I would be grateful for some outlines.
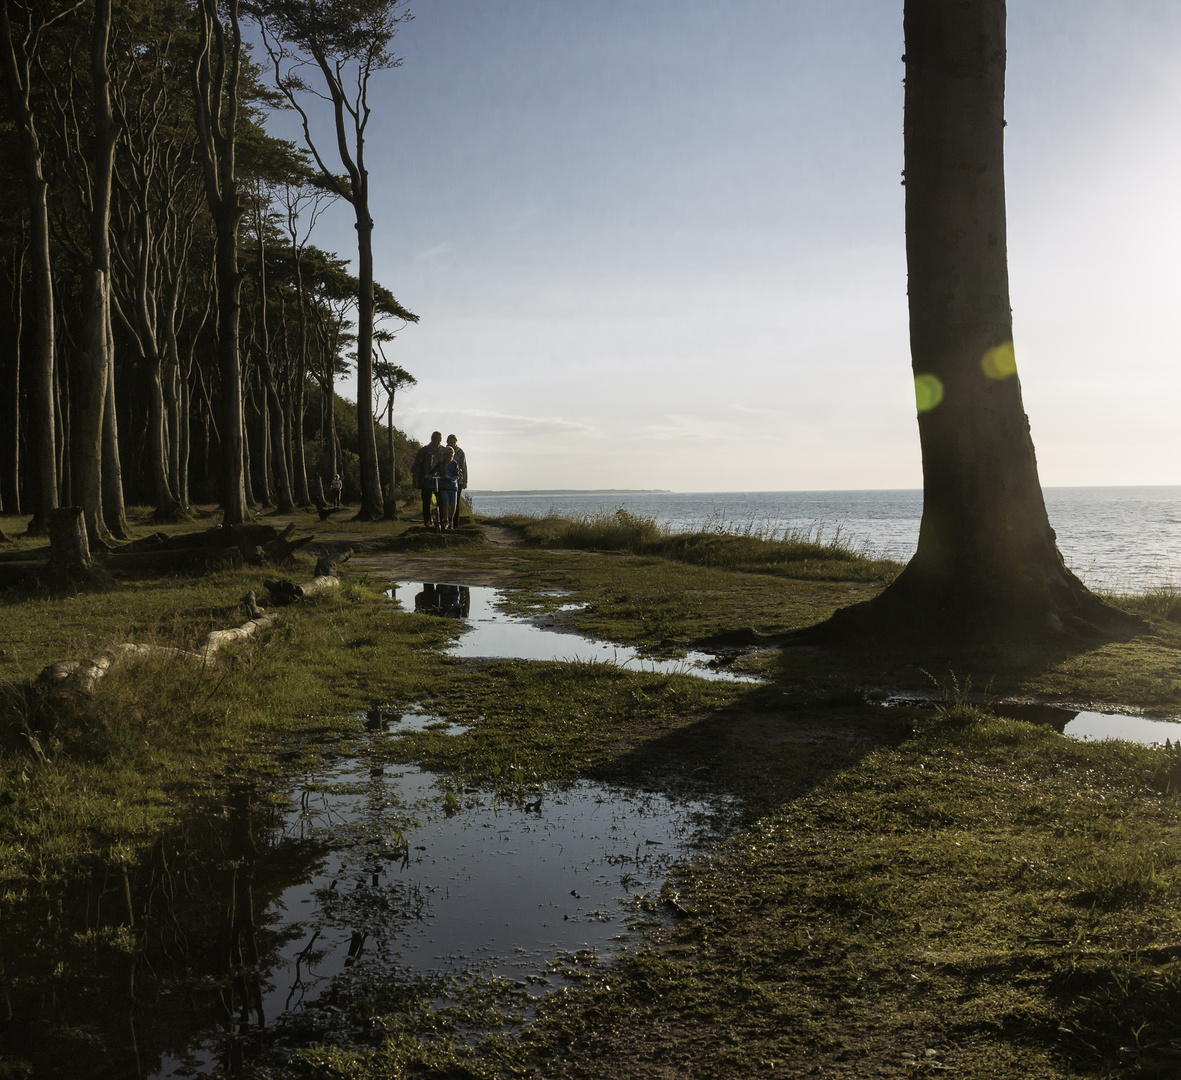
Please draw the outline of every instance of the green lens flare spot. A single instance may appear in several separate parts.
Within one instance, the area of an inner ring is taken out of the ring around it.
[[[991,348],[985,353],[981,362],[983,372],[990,379],[1001,380],[1017,374],[1014,346],[1011,341]]]
[[[930,411],[940,404],[944,395],[944,389],[941,380],[933,374],[923,374],[915,378],[915,389],[917,409],[919,413]]]

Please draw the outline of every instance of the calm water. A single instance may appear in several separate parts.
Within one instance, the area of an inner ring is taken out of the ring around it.
[[[922,491],[913,490],[541,495],[492,495],[472,493],[474,510],[491,515],[507,513],[579,515],[624,507],[638,514],[655,516],[661,524],[674,531],[698,529],[707,524],[733,531],[750,525],[777,529],[807,529],[830,538],[839,529],[842,537],[871,552],[906,562],[915,551],[922,506]],[[1181,584],[1181,486],[1050,488],[1044,490],[1048,514],[1067,564],[1091,587],[1130,592],[1167,584]]]

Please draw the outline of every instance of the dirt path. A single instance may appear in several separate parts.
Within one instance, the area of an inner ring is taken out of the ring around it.
[[[511,583],[519,574],[522,562],[512,551],[524,542],[524,531],[508,526],[482,525],[484,544],[453,544],[447,535],[437,536],[438,548],[401,552],[384,552],[368,550],[364,539],[348,534],[320,534],[314,546],[335,547],[352,546],[356,552],[348,564],[353,573],[365,573],[388,580],[411,580],[500,587]]]

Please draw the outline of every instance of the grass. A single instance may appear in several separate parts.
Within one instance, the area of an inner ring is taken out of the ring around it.
[[[1073,743],[1047,730],[979,713],[968,723],[962,709],[942,723],[891,744],[761,748],[771,759],[752,774],[753,813],[747,827],[710,860],[686,870],[667,886],[687,917],[654,937],[653,948],[599,973],[581,995],[551,1000],[527,1041],[549,1077],[593,1076],[596,1062],[628,1060],[614,1075],[654,1075],[680,1061],[692,1076],[745,1077],[769,1070],[793,1076],[855,1069],[858,1075],[947,1069],[972,1077],[1174,1076],[1181,1037],[1176,956],[1181,940],[1181,803],[1152,786],[1161,753],[1138,747]]]
[[[366,1035],[353,1045],[332,1045],[310,1027],[276,1076],[338,1077],[445,1076],[877,1075],[954,1071],[966,1077],[1174,1076],[1181,1045],[1181,800],[1160,778],[1176,756],[1137,746],[1070,742],[1049,730],[994,717],[969,687],[1170,711],[1181,707],[1181,634],[1168,591],[1123,601],[1150,617],[1150,633],[1024,672],[930,668],[949,687],[946,701],[931,713],[871,705],[862,690],[879,684],[930,689],[930,675],[870,656],[835,658],[809,651],[758,651],[735,662],[771,679],[761,687],[626,671],[600,664],[462,663],[439,652],[454,631],[442,621],[394,609],[379,574],[290,612],[267,638],[238,647],[217,670],[146,664],[103,680],[92,700],[53,709],[30,689],[43,665],[125,639],[189,646],[209,629],[239,622],[240,597],[265,575],[244,569],[60,597],[12,596],[0,612],[0,926],[67,875],[149,875],[152,848],[213,806],[210,875],[235,872],[222,847],[230,790],[275,781],[334,757],[370,753],[373,761],[413,761],[451,776],[453,793],[472,785],[521,799],[536,785],[588,777],[644,783],[674,792],[734,794],[744,807],[742,829],[716,853],[672,877],[652,911],[637,911],[648,946],[619,963],[565,957],[570,987],[546,1000],[537,1021],[521,1035],[519,990],[480,981],[382,985],[338,1007]],[[512,569],[514,607],[654,651],[673,651],[742,626],[767,635],[824,618],[837,606],[875,594],[891,571],[818,539],[705,533],[677,538],[616,514],[610,522],[541,520],[527,548],[493,551],[474,542],[422,545],[399,524],[332,526],[377,550],[438,562],[440,578],[455,567]],[[422,733],[365,751],[365,711],[416,706],[471,727],[462,736]],[[124,927],[93,927],[78,947],[98,965],[147,947]],[[51,971],[52,917],[33,935]],[[255,880],[257,905],[278,889]],[[571,600],[587,605],[575,614],[556,611]],[[596,555],[567,547],[577,535]]]
[[[751,521],[735,527],[718,518],[695,532],[671,533],[661,528],[654,516],[639,515],[623,507],[610,512],[603,510],[569,519],[552,513],[542,516],[509,515],[495,521],[521,529],[530,543],[539,547],[605,552],[619,552],[672,559],[692,565],[746,572],[774,574],[798,579],[889,582],[901,569],[900,563],[870,558],[865,550],[852,546],[842,538],[839,525],[830,540],[823,539],[823,526],[782,530],[771,524],[762,525]]]

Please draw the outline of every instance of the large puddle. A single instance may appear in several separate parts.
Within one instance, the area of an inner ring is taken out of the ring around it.
[[[667,674],[686,674],[708,679],[757,683],[759,679],[718,668],[715,656],[693,650],[676,660],[653,659],[630,647],[588,638],[557,625],[541,625],[538,618],[521,616],[505,610],[502,591],[491,587],[409,581],[395,584],[389,594],[400,603],[419,612],[463,619],[467,625],[462,637],[446,651],[453,656],[475,659],[507,659],[609,663],[626,669]],[[578,608],[569,606],[557,608],[557,615]],[[546,617],[553,623],[553,613]]]
[[[56,932],[61,951],[24,951],[5,935],[6,983],[25,992],[0,1004],[0,1044],[42,1076],[161,1077],[235,1074],[314,1037],[363,1044],[374,1013],[446,1008],[465,992],[527,1018],[532,998],[561,986],[580,963],[615,952],[630,936],[629,926],[665,918],[658,891],[674,865],[713,845],[731,826],[729,805],[588,782],[502,793],[456,787],[454,779],[412,767],[366,766],[355,760],[307,780],[279,802],[251,792],[155,851],[150,865],[91,881],[41,916]]]

